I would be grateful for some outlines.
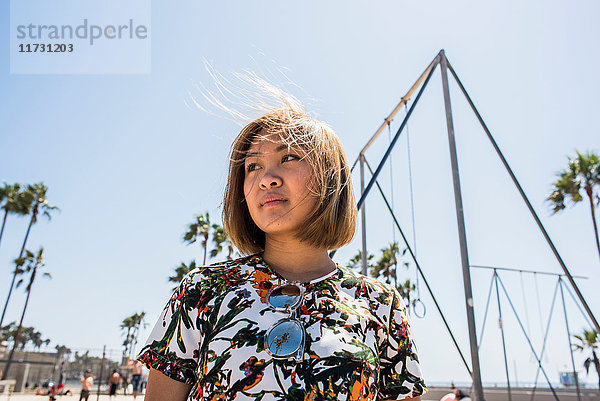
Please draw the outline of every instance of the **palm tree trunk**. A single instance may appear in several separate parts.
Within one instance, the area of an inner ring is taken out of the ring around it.
[[[129,356],[132,360],[134,351],[136,339],[136,329],[134,326],[134,330],[131,336],[131,346],[129,350]]]
[[[203,265],[206,265],[207,248],[208,246],[208,235],[205,236],[204,245],[204,252]]]
[[[25,249],[26,243],[32,226],[37,214],[39,205],[40,204],[36,203],[33,209],[32,215],[26,234],[19,256],[21,258]],[[15,268],[12,279],[10,287],[5,303],[0,321],[0,328],[4,320],[5,315],[8,304],[13,290],[16,277],[17,273]]]
[[[595,216],[595,209],[593,197],[593,192],[591,188],[586,188],[586,192],[588,196],[590,204],[591,211],[594,230],[596,243],[599,256],[600,258],[600,242],[597,224]]]
[[[141,321],[138,321],[134,329],[134,334],[132,335],[133,339],[133,343],[132,347],[130,351],[131,358],[133,359],[133,357],[135,353],[135,349],[137,344],[139,332],[140,324],[141,326]]]
[[[5,214],[3,220],[2,226],[0,232],[0,244],[3,234],[7,217],[8,211],[8,209],[5,209]]]
[[[131,327],[128,327],[127,330],[125,345],[124,355],[125,357],[128,353],[130,341],[130,335]]]
[[[31,291],[31,287],[34,279],[37,266],[35,266],[31,276],[30,282],[28,286],[27,297],[26,295],[26,300],[20,320],[15,336],[15,340],[4,371],[2,378],[2,380],[6,380],[8,376],[9,369],[12,363],[13,357],[14,352],[17,347],[17,343],[19,339],[20,333],[22,329],[22,325],[25,314],[30,296]]]
[[[599,391],[600,389],[600,361],[595,351],[592,351],[592,355],[593,357],[592,359],[596,370],[598,375],[599,381]]]

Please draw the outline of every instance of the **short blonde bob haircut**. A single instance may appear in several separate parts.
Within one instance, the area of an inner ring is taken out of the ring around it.
[[[223,220],[226,233],[241,253],[252,254],[264,251],[265,245],[265,234],[252,220],[244,197],[245,158],[252,142],[274,133],[278,134],[284,144],[292,148],[300,149],[312,168],[314,182],[311,191],[317,199],[316,206],[301,230],[296,234],[299,240],[312,246],[334,250],[350,242],[354,236],[357,212],[353,192],[349,165],[340,141],[331,127],[325,123],[310,117],[302,108],[286,106],[274,109],[247,124],[234,140],[231,149],[228,178],[223,205]]]

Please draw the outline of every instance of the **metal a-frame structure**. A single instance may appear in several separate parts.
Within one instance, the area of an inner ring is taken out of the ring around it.
[[[466,99],[510,177],[563,271],[564,275],[574,291],[596,331],[600,332],[600,327],[572,276],[528,198],[466,90],[442,49],[433,60],[398,104],[372,136],[360,152],[352,167],[360,162],[360,186],[361,194],[357,206],[361,213],[362,227],[362,258],[363,274],[367,273],[366,225],[365,200],[375,185],[383,198],[401,235],[409,253],[432,298],[473,382],[473,398],[477,401],[484,401],[484,395],[482,386],[474,312],[469,258],[466,234],[456,145],[448,77],[449,70]],[[412,249],[397,220],[391,207],[378,183],[377,179],[420,99],[435,70],[439,65],[441,72],[453,183],[463,279],[472,369],[468,365],[432,291]],[[408,102],[416,90],[420,89],[405,116],[376,169],[372,171],[365,157],[365,152],[391,122],[395,116]],[[372,176],[365,188],[365,165],[371,172]]]

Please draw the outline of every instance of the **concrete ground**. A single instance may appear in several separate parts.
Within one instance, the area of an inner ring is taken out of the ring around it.
[[[0,401],[44,401],[49,400],[49,396],[42,396],[31,394],[13,394],[9,396],[7,395],[0,395]],[[72,396],[61,396],[57,397],[57,401],[79,401],[79,395],[80,394],[76,393]],[[133,395],[118,395],[111,400],[118,401],[133,401]],[[100,401],[109,401],[109,395],[100,395],[98,399]],[[88,401],[96,401],[97,399],[95,394],[89,396]],[[145,395],[141,394],[137,397],[136,401],[143,401]],[[431,399],[424,397],[423,400],[426,401]]]
[[[13,394],[9,395],[5,394],[0,394],[0,401],[44,401],[49,400],[49,396],[45,395],[25,394]],[[57,401],[79,401],[79,393],[77,392],[70,396],[58,396]],[[97,399],[100,401],[109,401],[109,396],[104,394],[100,395],[98,399],[96,394],[90,394],[88,401],[96,401]],[[117,401],[122,400],[133,401],[133,395],[117,395],[112,398],[112,400]],[[137,397],[136,401],[143,401],[145,395],[141,394]]]
[[[583,389],[581,399],[578,399],[576,392],[574,390],[558,389],[557,396],[560,401],[600,401],[600,392],[596,389]],[[45,401],[50,399],[47,395],[42,396],[33,394],[0,394],[0,401]],[[486,401],[509,401],[507,389],[503,388],[485,388],[484,390]],[[423,401],[438,401],[443,395],[452,391],[448,388],[439,388],[432,387],[430,391],[422,397]],[[531,397],[531,389],[523,388],[514,388],[512,391],[512,401],[530,401]],[[555,399],[548,389],[539,389],[535,394],[534,401],[555,401]],[[58,396],[57,401],[79,401],[79,392],[77,391],[71,396]],[[109,401],[109,396],[103,394],[98,397],[93,392],[87,401]],[[111,399],[115,401],[133,401],[133,395],[124,395],[120,394]],[[137,397],[136,401],[143,401],[145,395],[141,394]]]

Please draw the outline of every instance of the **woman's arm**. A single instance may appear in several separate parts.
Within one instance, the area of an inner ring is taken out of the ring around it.
[[[192,385],[173,380],[155,369],[150,369],[144,401],[185,401],[189,395]]]

